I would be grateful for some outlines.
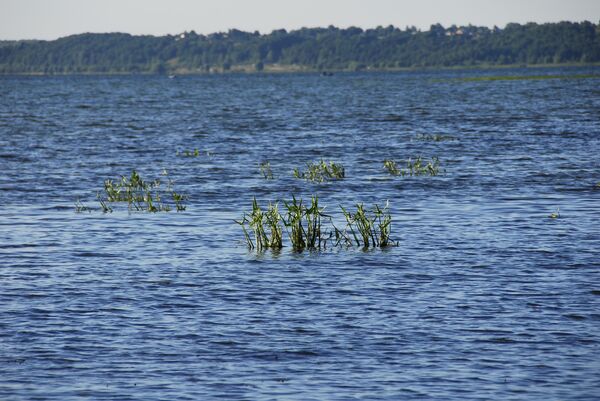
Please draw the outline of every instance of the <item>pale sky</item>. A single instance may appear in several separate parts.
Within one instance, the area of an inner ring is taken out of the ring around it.
[[[204,34],[226,30],[233,28],[264,33],[283,28],[289,30],[300,28],[334,25],[340,27],[356,26],[364,28],[392,25],[403,28],[409,25],[426,30],[434,23],[464,25],[503,26],[509,22],[555,22],[564,20],[577,21],[588,20],[595,23],[600,22],[600,0],[248,0],[18,0],[0,0],[0,40],[31,39],[52,39],[78,33],[91,32],[120,32],[157,35],[175,34],[191,30]]]

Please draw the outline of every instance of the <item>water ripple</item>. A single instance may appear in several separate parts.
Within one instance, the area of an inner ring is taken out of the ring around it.
[[[600,99],[590,87],[595,81],[526,81],[483,84],[443,80],[467,74],[459,70],[386,74],[337,74],[329,80],[312,74],[203,77],[0,77],[9,96],[0,98],[0,205],[0,400],[39,400],[354,399],[387,400],[407,399],[479,400],[596,399],[600,383],[598,323],[600,319],[599,205],[600,159],[591,156],[600,152]],[[316,193],[333,218],[342,219],[339,207],[390,201],[397,247],[384,250],[328,249],[317,252],[248,252],[238,226],[233,221],[250,208],[253,195],[261,202],[289,199],[292,194],[306,197]],[[154,179],[166,168],[176,187],[191,197],[186,213],[142,214],[128,211],[75,213],[76,200],[97,209],[96,193],[107,179],[129,174],[133,168]],[[383,168],[384,158],[402,159],[438,156],[446,172],[436,177],[391,177]],[[344,164],[347,179],[321,185],[293,179],[292,169],[322,158]],[[258,163],[270,160],[275,180],[263,180]],[[199,157],[177,157],[177,152],[198,149]],[[428,140],[422,135],[448,135],[453,140]],[[561,218],[547,217],[559,209]]]

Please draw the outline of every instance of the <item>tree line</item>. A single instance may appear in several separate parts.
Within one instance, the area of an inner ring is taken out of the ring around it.
[[[204,35],[192,31],[177,35],[157,36],[135,36],[123,33],[94,34],[88,33],[70,36],[51,41],[0,41],[0,73],[60,74],[67,73],[152,73],[163,74],[241,71],[279,71],[294,70],[315,71],[348,70],[352,71],[368,69],[385,70],[432,67],[526,65],[600,62],[600,25],[589,22],[580,22],[509,24],[504,27],[452,26],[433,25],[426,32],[409,26],[404,29],[390,26],[364,30],[356,27],[342,29],[332,26],[325,28],[304,28],[292,31],[276,30],[268,34],[235,30]]]

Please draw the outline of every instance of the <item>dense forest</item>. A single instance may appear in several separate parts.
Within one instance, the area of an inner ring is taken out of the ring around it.
[[[304,28],[292,31],[277,30],[267,34],[245,32],[233,29],[227,32],[200,35],[192,31],[177,35],[161,36],[134,36],[122,33],[96,34],[89,33],[70,36],[51,41],[0,41],[0,73],[54,74],[71,73],[156,73],[160,74],[250,71],[308,71],[421,68],[426,67],[560,64],[569,63],[600,63],[600,26],[589,22],[561,22],[543,24],[529,23],[524,25],[512,23],[502,29],[472,26],[450,26],[432,25],[427,32],[411,27],[401,29],[391,26],[365,30],[354,27],[342,29],[331,26],[327,28]]]

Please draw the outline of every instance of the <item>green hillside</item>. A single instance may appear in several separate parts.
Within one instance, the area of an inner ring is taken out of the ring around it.
[[[0,73],[50,74],[61,73],[191,73],[241,71],[307,71],[420,68],[427,67],[529,65],[600,62],[600,26],[589,22],[562,22],[543,24],[508,24],[504,29],[470,26],[463,27],[434,25],[426,32],[409,27],[402,29],[391,26],[365,30],[358,28],[341,29],[331,26],[327,28],[305,28],[293,31],[279,30],[266,34],[252,33],[235,30],[207,35],[199,35],[194,32],[159,37],[149,36],[134,36],[122,33],[98,34],[88,33],[61,38],[53,41],[0,41]]]

